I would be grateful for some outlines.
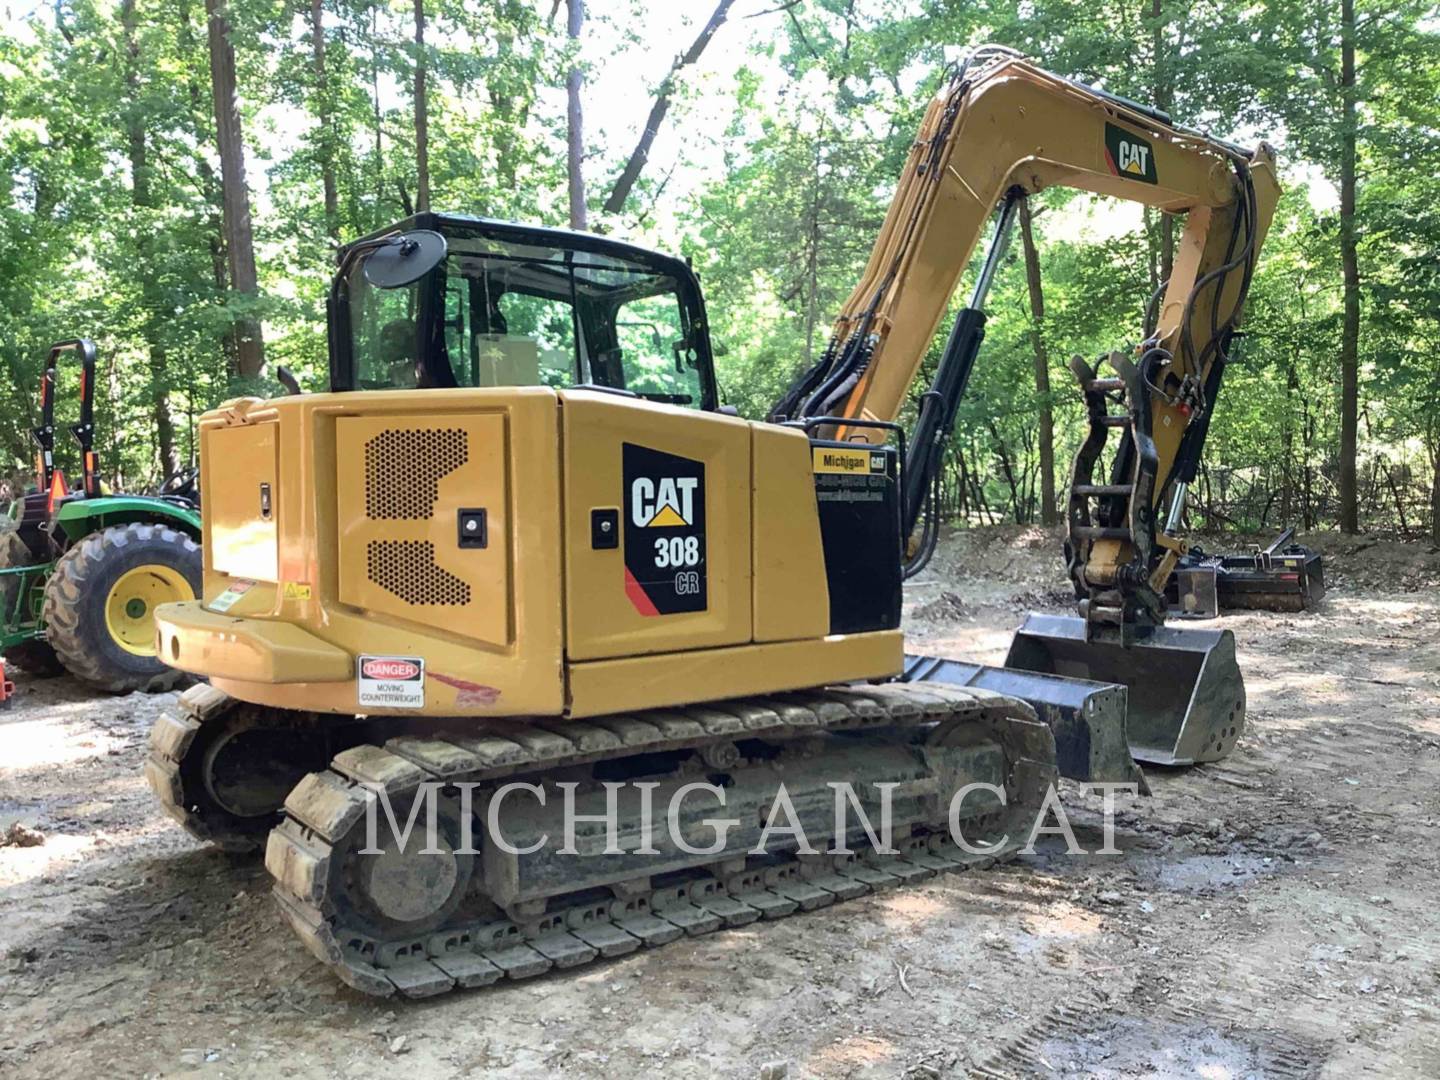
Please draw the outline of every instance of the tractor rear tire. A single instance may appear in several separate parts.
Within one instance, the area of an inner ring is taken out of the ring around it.
[[[47,586],[43,611],[49,640],[60,660],[74,676],[98,689],[118,693],[170,690],[186,676],[164,664],[156,654],[153,607],[162,602],[191,599],[201,595],[202,551],[190,537],[161,523],[131,523],[94,533],[73,546],[56,565]]]
[[[64,673],[64,668],[49,642],[39,637],[19,643],[4,650],[3,657],[6,664],[35,677],[50,678]],[[31,565],[38,561],[19,533],[14,522],[2,522],[0,526],[0,569]],[[17,608],[20,598],[22,575],[0,575],[0,610],[5,618]]]

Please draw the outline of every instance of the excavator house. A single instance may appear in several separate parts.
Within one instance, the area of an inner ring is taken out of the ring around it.
[[[196,836],[237,851],[262,846],[281,909],[306,946],[347,983],[371,994],[422,996],[514,978],[804,909],[1016,852],[1058,775],[1144,782],[1135,762],[1211,761],[1229,752],[1244,722],[1244,691],[1229,633],[1165,627],[1163,585],[1186,546],[1176,531],[1276,190],[1272,157],[1189,132],[1155,111],[1040,70],[1012,53],[987,48],[955,72],[927,112],[875,250],[821,360],[798,378],[767,421],[747,421],[719,404],[702,290],[685,262],[596,236],[442,214],[422,214],[344,250],[329,300],[330,391],[227,402],[203,418],[204,597],[159,608],[157,648],[170,665],[204,677],[153,730],[146,777],[169,813]],[[941,458],[983,337],[985,301],[1020,197],[1061,184],[1186,215],[1172,278],[1105,370],[1073,362],[1092,422],[1072,476],[1066,554],[1079,614],[1029,618],[1004,669],[906,654],[900,626],[902,584],[934,551]],[[366,836],[367,810],[382,790],[401,816],[438,784],[438,846]],[[893,851],[876,850],[856,823],[836,837],[831,782],[848,780],[873,818],[880,785],[892,785]],[[908,427],[900,416],[968,261],[991,233],[970,301],[955,315],[936,376]],[[696,799],[637,851],[642,817],[697,781],[722,789],[737,828],[709,850],[714,802]],[[588,831],[571,854],[557,850],[566,793],[579,814],[604,814],[614,780],[623,851]],[[845,854],[803,854],[788,831],[756,850],[782,782],[811,841],[848,840]],[[488,803],[509,843],[465,844],[484,795],[518,782],[549,794]]]

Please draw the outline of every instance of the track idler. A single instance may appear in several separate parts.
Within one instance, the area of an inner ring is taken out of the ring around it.
[[[196,838],[236,854],[261,849],[288,793],[308,772],[323,768],[333,754],[361,737],[355,725],[322,725],[308,714],[289,712],[241,702],[202,682],[189,688],[179,699],[177,715],[161,714],[151,731],[144,773],[163,810]]]

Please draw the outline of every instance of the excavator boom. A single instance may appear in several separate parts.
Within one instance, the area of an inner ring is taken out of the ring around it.
[[[1244,694],[1230,637],[1163,628],[1163,585],[1187,545],[1177,536],[1186,485],[1193,479],[1258,251],[1279,194],[1271,149],[1246,150],[1177,125],[1163,113],[1037,68],[1010,50],[987,46],[958,68],[929,107],[863,276],[840,313],[827,350],[776,405],[775,414],[814,423],[828,417],[838,438],[877,442],[900,416],[965,269],[993,218],[997,222],[969,302],[957,312],[933,382],[920,401],[902,479],[902,531],[911,538],[911,574],[926,562],[936,539],[934,492],[960,401],[984,336],[984,305],[1021,198],[1059,185],[1139,203],[1185,218],[1170,276],[1152,300],[1133,348],[1111,354],[1107,374],[1078,357],[1070,365],[1084,394],[1091,428],[1074,461],[1067,521],[1066,559],[1079,603],[1078,619],[1032,618],[1013,647],[1006,667],[1125,684],[1130,688],[1130,727],[1147,734],[1131,748],[1142,761],[1196,761],[1228,752],[1243,716]],[[1052,714],[1060,705],[1028,682],[1020,695]],[[1121,434],[1106,477],[1096,477],[1111,431]],[[991,671],[986,684],[1021,693],[1007,676]]]

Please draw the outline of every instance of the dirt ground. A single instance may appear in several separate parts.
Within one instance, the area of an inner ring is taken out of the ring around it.
[[[768,1063],[785,1062],[790,1077],[928,1077],[980,1075],[1440,1077],[1440,554],[1419,546],[1321,537],[1332,591],[1313,615],[1229,614],[1249,692],[1249,723],[1232,757],[1218,765],[1150,774],[1154,796],[1124,802],[1115,856],[1065,856],[1056,841],[1001,869],[946,877],[813,913],[693,939],[571,972],[418,1003],[370,1001],[340,986],[301,949],[269,900],[263,869],[200,847],[160,814],[139,774],[149,724],[173,696],[92,697],[68,679],[21,683],[0,723],[0,879],[0,1076],[350,1076],[757,1076]],[[957,533],[909,590],[906,622],[924,650],[998,663],[1024,609],[1066,610],[1056,538],[1032,529]],[[1082,845],[1100,847],[1098,799],[1068,787],[1064,797]]]

